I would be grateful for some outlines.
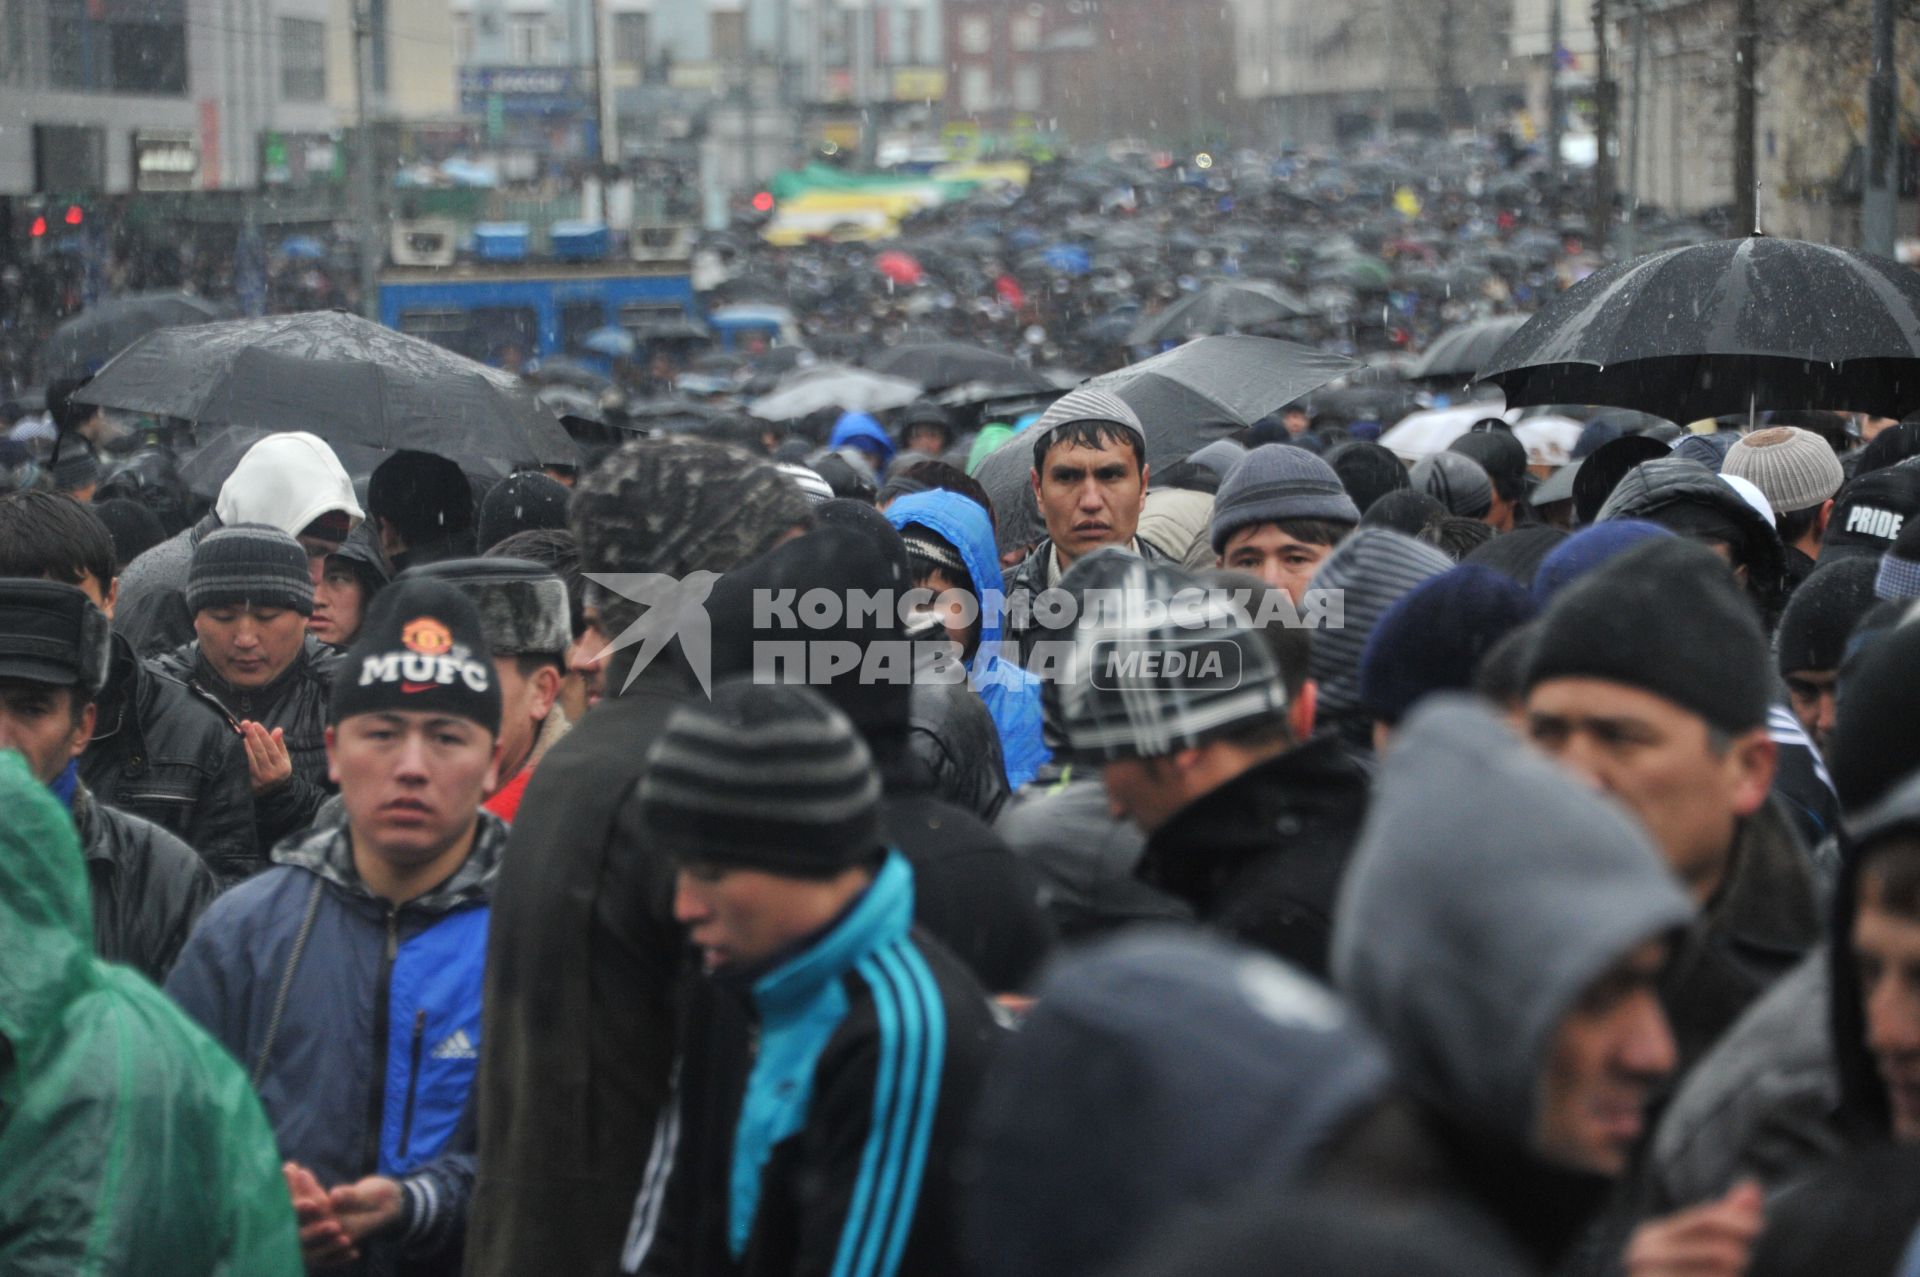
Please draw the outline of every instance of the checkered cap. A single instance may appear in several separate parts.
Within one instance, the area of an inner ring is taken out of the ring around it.
[[[1078,597],[1081,609],[1072,631],[1072,654],[1052,691],[1058,697],[1058,726],[1067,754],[1094,761],[1162,756],[1199,745],[1284,713],[1288,699],[1273,650],[1254,628],[1248,601],[1205,586],[1183,570],[1111,549],[1088,556],[1067,573],[1060,587]]]

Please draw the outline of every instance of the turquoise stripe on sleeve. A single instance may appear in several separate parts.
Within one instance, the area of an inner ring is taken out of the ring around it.
[[[936,1112],[945,1059],[947,1028],[944,1006],[936,982],[921,952],[909,943],[896,946],[897,957],[912,978],[924,1014],[926,1029],[924,1068],[918,1095],[918,1109],[913,1118],[913,1143],[903,1172],[899,1200],[883,1265],[877,1277],[893,1277],[902,1259],[917,1209]]]
[[[878,973],[899,1005],[903,1046],[898,1100],[888,1123],[887,1144],[870,1220],[864,1225],[853,1277],[873,1277],[883,1261],[911,1139],[911,1130],[922,1075],[926,1033],[924,1009],[906,974],[900,970],[892,945],[873,954]]]
[[[901,1044],[900,1018],[896,1000],[875,967],[871,957],[862,959],[855,967],[872,992],[880,1045],[871,1121],[855,1191],[843,1224],[832,1277],[851,1277],[880,1171],[888,1126],[898,1085]]]

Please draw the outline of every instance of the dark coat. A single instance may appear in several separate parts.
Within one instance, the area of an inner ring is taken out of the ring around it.
[[[1322,978],[1326,977],[1334,900],[1367,808],[1368,777],[1334,739],[1316,738],[1262,763],[1182,808],[1149,839],[1137,873],[1143,881],[1189,903],[1202,921],[1249,944],[1262,948]]]
[[[170,833],[147,820],[101,805],[82,784],[74,793],[73,816],[87,863],[96,951],[103,960],[128,964],[158,984],[165,979],[198,916],[216,894],[216,880],[197,854]]]
[[[1043,640],[1064,640],[1069,636],[1065,630],[1055,631],[1038,622],[1033,613],[1035,599],[1049,588],[1048,577],[1053,550],[1051,538],[1040,541],[1005,581],[1006,616],[1004,622],[1004,635],[1016,645],[1021,665],[1029,665],[1036,644]],[[1137,536],[1133,539],[1143,560],[1179,564],[1179,559],[1146,539]]]
[[[141,663],[124,637],[115,634],[109,682],[97,700],[98,716],[95,733],[79,764],[80,778],[102,803],[162,826],[196,850],[224,886],[244,878],[266,863],[254,829],[253,801],[244,744],[235,724],[215,699]]]
[[[256,721],[268,729],[282,728],[293,772],[290,779],[274,789],[254,796],[255,826],[260,847],[269,848],[288,835],[309,827],[320,805],[334,788],[329,780],[323,733],[329,718],[333,678],[343,658],[340,653],[307,636],[293,664],[272,683],[261,689],[236,689],[218,677],[202,656],[197,640],[150,662],[154,669],[210,696],[236,720]]]
[[[949,949],[990,992],[1011,992],[1025,987],[1052,946],[1055,932],[1042,906],[1040,881],[995,832],[970,813],[936,797],[922,768],[906,751],[875,742],[873,750],[883,778],[882,821],[887,840],[913,865],[915,880],[915,922]]]
[[[475,1277],[509,1277],[548,1272],[584,1277],[609,1277],[617,1271],[621,1242],[647,1165],[647,1138],[669,1094],[675,987],[686,955],[682,931],[672,918],[673,866],[636,835],[630,794],[651,746],[675,708],[700,692],[683,674],[656,659],[624,693],[598,704],[545,756],[525,790],[496,891],[487,961],[485,1007],[487,1029],[478,1084],[480,1168],[468,1245],[468,1272]],[[609,687],[619,687],[625,671],[617,664],[608,671]]]
[[[1190,905],[1138,880],[1135,874],[1145,843],[1138,826],[1112,817],[1098,773],[1076,776],[1070,768],[1044,787],[1037,781],[1007,806],[995,828],[1022,861],[1031,866],[1043,884],[1043,904],[1064,941],[1078,941],[1142,922],[1191,922],[1193,915]]]
[[[1661,997],[1673,1029],[1679,1053],[1678,1079],[1712,1047],[1748,1007],[1820,941],[1821,921],[1809,861],[1784,814],[1770,801],[1740,827],[1730,876],[1675,951],[1661,980]]]
[[[965,683],[928,681],[913,684],[909,714],[909,748],[931,774],[933,793],[942,800],[962,808],[990,825],[1010,797],[1000,739],[994,720],[981,699]]]

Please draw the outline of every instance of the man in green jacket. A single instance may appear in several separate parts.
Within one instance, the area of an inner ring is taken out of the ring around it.
[[[19,753],[0,750],[0,878],[0,1271],[15,1277],[225,1277],[301,1277],[296,1225],[271,1132],[241,1069],[144,978],[94,956],[85,866],[71,821]]]

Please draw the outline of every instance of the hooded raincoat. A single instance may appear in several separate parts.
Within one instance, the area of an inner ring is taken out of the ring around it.
[[[11,1054],[0,1067],[0,1270],[14,1277],[78,1277],[137,1273],[144,1277],[297,1277],[302,1272],[296,1228],[272,1133],[238,1065],[145,979],[94,957],[85,867],[67,814],[13,752],[0,752],[0,803],[10,815],[0,826],[0,1034]]]
[[[956,492],[937,490],[901,498],[883,512],[895,529],[917,524],[938,534],[958,550],[971,578],[975,596],[981,600],[979,641],[967,665],[971,682],[986,705],[999,732],[1010,787],[1016,789],[1030,781],[1051,756],[1041,737],[1040,679],[1000,654],[1003,619],[1000,608],[991,604],[1003,594],[1003,582],[991,522],[977,502]]]

